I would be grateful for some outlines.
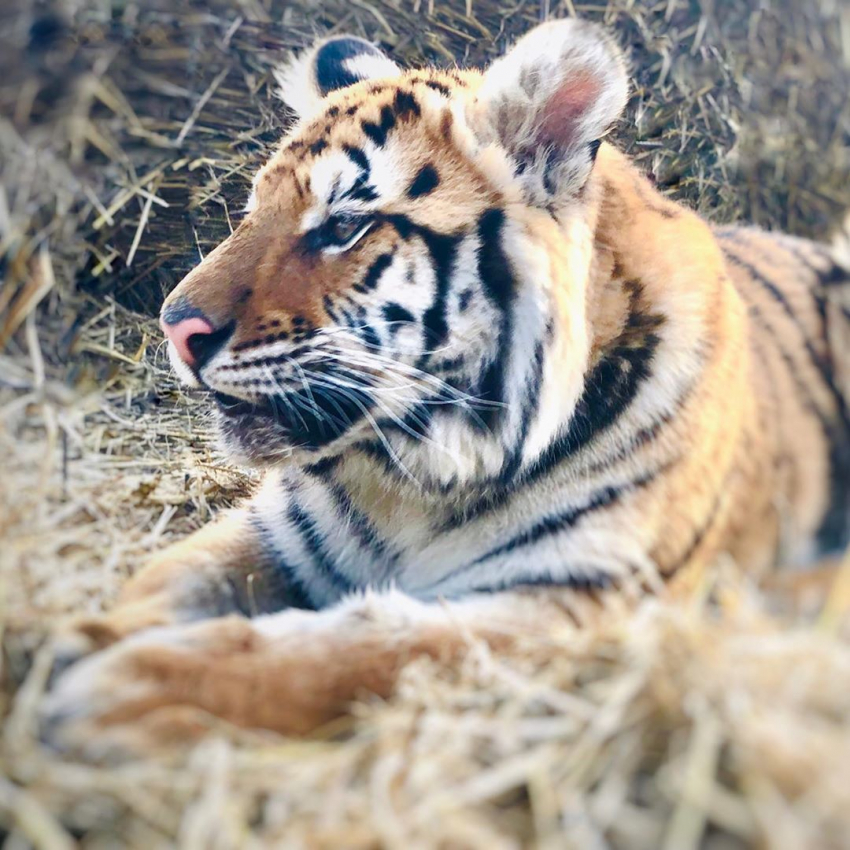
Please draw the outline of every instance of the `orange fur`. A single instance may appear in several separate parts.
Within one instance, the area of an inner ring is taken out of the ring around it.
[[[658,587],[642,568],[649,561],[674,592],[685,592],[724,553],[759,575],[783,561],[800,562],[815,555],[813,542],[835,496],[835,439],[828,429],[846,413],[846,401],[828,379],[842,353],[830,342],[836,329],[825,329],[825,277],[839,273],[826,248],[746,229],[713,230],[697,216],[660,195],[623,155],[604,143],[567,216],[526,203],[496,149],[470,142],[480,116],[478,73],[421,71],[378,83],[363,82],[328,96],[324,111],[283,144],[257,178],[257,209],[178,286],[168,303],[186,299],[217,327],[232,321],[234,349],[325,322],[324,299],[349,292],[377,257],[399,248],[403,240],[392,227],[378,225],[360,249],[317,258],[300,248],[298,223],[311,207],[310,173],[322,151],[363,144],[363,121],[380,122],[383,111],[401,95],[417,97],[420,111],[397,120],[394,137],[406,154],[395,170],[408,182],[428,163],[440,173],[439,185],[426,197],[402,196],[382,211],[449,234],[495,205],[509,209],[512,226],[547,278],[560,337],[552,366],[561,370],[566,394],[581,340],[587,340],[585,377],[613,351],[657,350],[653,366],[664,373],[657,390],[672,397],[653,433],[636,401],[598,444],[578,453],[569,475],[588,480],[618,464],[638,480],[648,470],[658,470],[588,517],[588,540],[595,546],[619,537],[633,539],[642,563],[624,566],[613,582],[625,593],[633,585]],[[116,609],[104,618],[76,625],[76,631],[100,647],[157,624],[174,627],[129,638],[74,667],[52,698],[53,727],[60,742],[90,742],[108,730],[124,729],[123,745],[137,748],[197,728],[182,711],[190,705],[238,725],[301,733],[338,716],[361,690],[387,697],[404,662],[421,654],[454,663],[473,634],[498,650],[507,638],[504,622],[529,632],[540,612],[566,595],[573,606],[582,604],[576,591],[505,592],[488,603],[461,600],[450,612],[391,596],[385,611],[358,597],[329,612],[290,612],[255,623],[227,616],[196,625],[178,625],[198,617],[286,608],[287,588],[274,588],[274,564],[245,513],[240,512],[168,550],[129,584]],[[387,478],[384,468],[365,460],[342,467],[335,480],[356,510],[381,536],[426,550],[438,529],[472,499]],[[586,99],[597,96],[602,83],[587,75],[579,87],[558,93],[542,133],[567,138]],[[449,90],[469,106],[470,129],[434,97],[433,86]],[[556,491],[544,479],[531,507],[539,510]],[[594,594],[588,593],[584,613],[599,611]],[[76,713],[71,724],[61,722],[70,704]],[[495,522],[494,535],[512,518],[504,515]],[[147,722],[171,709],[171,721]]]

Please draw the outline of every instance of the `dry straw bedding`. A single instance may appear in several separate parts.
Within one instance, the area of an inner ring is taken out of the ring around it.
[[[287,121],[269,86],[268,64],[282,52],[334,28],[375,38],[406,62],[483,62],[549,10],[609,21],[630,53],[636,89],[618,137],[664,189],[717,221],[744,219],[822,238],[850,203],[850,6],[840,0],[650,0],[544,3],[516,0],[339,0],[282,4],[268,0],[170,5],[68,1],[55,7],[26,0],[0,8],[0,531],[0,624],[4,636],[0,778],[0,822],[8,847],[296,847],[776,847],[850,847],[850,647],[840,621],[848,583],[836,585],[824,610],[789,615],[728,563],[685,605],[649,598],[634,611],[612,610],[600,622],[579,629],[566,612],[498,658],[476,644],[456,670],[423,659],[407,667],[394,699],[382,704],[365,696],[351,717],[307,740],[288,740],[220,727],[195,751],[123,765],[90,765],[43,750],[34,737],[35,714],[51,659],[42,637],[62,615],[107,605],[122,581],[155,549],[203,524],[251,483],[218,456],[201,407],[170,379],[152,318],[164,292],[225,233],[238,214],[250,175]]]

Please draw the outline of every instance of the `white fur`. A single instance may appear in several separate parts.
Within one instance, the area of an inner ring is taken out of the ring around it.
[[[320,107],[322,98],[316,84],[313,64],[319,44],[299,55],[292,54],[288,61],[273,69],[273,75],[278,85],[278,95],[285,105],[295,113],[298,118],[308,118]]]
[[[347,60],[343,63],[346,70],[354,76],[362,80],[371,79],[391,78],[401,75],[401,69],[385,55],[363,54]]]
[[[586,288],[590,273],[592,235],[581,211],[576,212],[562,220],[563,245],[569,247],[560,257],[552,258],[540,248],[526,259],[527,274],[539,280],[551,280],[555,272],[550,263],[560,264],[561,289],[569,293],[568,303],[555,314],[555,337],[548,351],[543,371],[543,381],[537,415],[532,422],[524,448],[523,463],[527,465],[534,462],[551,443],[570,418],[584,387],[584,377],[587,369],[590,349],[590,340],[586,317]]]
[[[313,117],[322,107],[323,99],[316,80],[315,71],[315,58],[319,50],[327,41],[321,41],[308,50],[300,54],[291,56],[288,61],[273,69],[273,74],[278,85],[278,94],[281,99],[302,121]],[[397,76],[401,73],[401,69],[385,55],[363,54],[348,59],[343,63],[346,70],[359,79],[386,78]]]

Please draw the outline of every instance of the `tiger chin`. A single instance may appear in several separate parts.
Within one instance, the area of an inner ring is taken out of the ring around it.
[[[277,73],[285,103],[298,111],[298,121],[258,173],[239,228],[173,290],[160,316],[175,369],[185,382],[207,392],[227,451],[237,460],[265,469],[263,484],[243,505],[163,552],[127,584],[113,611],[66,628],[57,645],[73,663],[59,676],[44,705],[44,735],[52,744],[96,755],[110,748],[137,753],[200,733],[204,717],[285,733],[303,733],[341,714],[360,691],[389,695],[404,661],[422,654],[456,663],[473,635],[498,649],[535,630],[565,603],[591,617],[605,599],[688,588],[722,555],[759,575],[781,564],[804,565],[847,544],[850,527],[850,279],[835,250],[811,242],[745,228],[716,229],[662,195],[604,136],[621,119],[629,94],[624,60],[612,37],[593,24],[567,19],[538,26],[486,70],[403,70],[371,44],[348,36],[324,41]]]

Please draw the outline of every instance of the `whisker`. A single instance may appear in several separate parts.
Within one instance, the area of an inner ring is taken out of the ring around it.
[[[430,445],[447,455],[457,464],[458,456],[425,434],[416,432],[388,406],[376,397],[375,402],[382,411],[402,430],[415,440],[424,444]],[[318,375],[307,370],[305,374],[310,375],[318,386],[335,389],[340,386],[335,380],[335,376],[326,376]],[[416,422],[424,429],[426,425],[409,410],[408,415],[413,416]],[[461,455],[461,459],[468,462],[468,458]]]
[[[326,411],[320,411],[314,402],[315,410],[311,412],[316,418],[318,422],[322,425],[329,421],[337,427],[340,432],[344,431],[347,426],[351,424],[349,419],[345,415],[344,411],[338,405],[333,402],[333,399],[328,399],[336,408],[342,418],[339,418]],[[301,398],[297,393],[292,395],[291,400],[294,405],[305,410],[309,410],[306,399]]]
[[[308,397],[311,402],[315,412],[316,418],[321,421],[321,414],[319,409],[313,396],[304,371],[294,358],[289,363],[289,365],[293,366],[297,371]]]
[[[266,367],[265,371],[267,372],[268,377],[273,385],[278,389],[278,393],[273,396],[267,396],[271,399],[279,399],[286,407],[287,411],[290,411],[300,419],[305,431],[309,430],[306,422],[299,412],[287,397],[288,394],[285,389],[279,382],[270,367]],[[272,409],[276,414],[278,413],[273,403]],[[279,419],[276,420],[281,424]]]
[[[402,462],[381,430],[377,423],[365,407],[361,407],[365,417],[375,432],[390,457],[405,477],[409,480],[421,491],[423,488],[421,483],[412,474]]]
[[[439,406],[454,405],[460,407],[477,425],[488,433],[493,431],[477,412],[476,408],[502,408],[506,405],[501,402],[493,402],[465,394],[448,384],[423,372],[418,372],[422,377],[422,382],[434,384],[437,391],[443,395],[433,398],[422,398],[415,402],[427,406]],[[353,364],[377,368],[376,364],[350,356],[346,356],[324,352],[328,357],[343,363],[349,367]],[[396,364],[392,361],[379,365],[385,376],[393,372]],[[445,398],[446,393],[453,393],[455,397]]]
[[[379,357],[363,352],[330,351],[323,349],[318,354],[336,359],[342,362],[349,363],[356,359],[359,365],[375,367],[382,370],[403,372],[420,380],[424,383],[436,386],[451,397],[435,400],[444,403],[452,403],[456,401],[464,401],[485,407],[504,407],[505,403],[483,399],[464,392],[451,385],[434,375],[404,363]]]

